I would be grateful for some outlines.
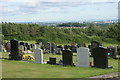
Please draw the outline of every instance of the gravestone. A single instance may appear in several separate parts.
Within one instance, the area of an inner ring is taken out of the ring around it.
[[[78,49],[80,47],[86,47],[86,43],[81,43],[77,44]]]
[[[35,44],[34,43],[32,49],[35,50],[37,48]]]
[[[48,62],[47,60],[48,65],[49,64],[51,64],[56,65],[56,58],[52,57],[50,57]]]
[[[25,51],[24,48],[24,46],[22,45],[20,45],[20,49],[22,52]]]
[[[29,44],[27,43],[25,43],[26,48]]]
[[[56,48],[56,54],[60,54],[61,48]]]
[[[11,46],[10,56],[10,60],[19,60],[20,59],[19,56],[18,43],[18,41],[16,40],[10,40],[10,46],[11,44],[10,48]]]
[[[35,49],[34,53],[35,57],[35,63],[38,63],[43,64],[43,50],[41,49]]]
[[[89,49],[84,47],[80,47],[78,48],[77,49],[77,66],[86,67],[90,67],[90,61],[89,54],[90,56]]]
[[[56,54],[61,54],[61,52],[63,48],[60,44],[59,46],[56,47]]]
[[[68,50],[66,49],[62,51],[62,55],[63,65],[68,65],[73,66],[73,54],[71,50]]]
[[[93,41],[91,42],[92,48],[92,53],[94,61],[94,67],[101,68],[108,68],[108,49],[99,45],[101,44],[97,41]]]
[[[117,55],[117,48],[113,46],[109,46],[107,47],[108,51],[110,57],[115,58]]]
[[[30,44],[30,48],[33,48],[33,44]]]
[[[24,45],[24,50],[25,52],[26,48]]]
[[[86,47],[86,43],[82,43],[81,42],[80,47]]]
[[[3,48],[2,41],[0,39],[0,52],[2,52]]]
[[[56,44],[51,42],[49,42],[44,45],[46,50],[48,50],[50,51],[48,52],[53,54],[55,52]]]
[[[24,42],[19,42],[21,43],[19,44],[24,46]]]
[[[30,45],[27,45],[27,50],[30,50]]]
[[[120,55],[120,46],[117,46],[117,54]]]
[[[8,53],[9,51],[10,53],[10,42],[8,41],[5,45],[5,47]]]
[[[94,62],[94,66],[98,68],[108,68],[108,59],[107,48],[101,47],[101,46],[94,49],[93,50],[93,54]]]
[[[77,51],[77,47],[75,46],[70,46],[70,49],[71,51],[76,53]]]

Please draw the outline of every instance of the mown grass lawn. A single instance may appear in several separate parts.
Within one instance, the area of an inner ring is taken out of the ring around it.
[[[2,60],[2,77],[5,78],[84,78],[98,75],[105,74],[109,73],[118,72],[118,60],[116,60],[109,58],[109,66],[113,66],[113,68],[111,69],[107,69],[91,68],[79,67],[63,66],[54,65],[44,64],[35,64],[33,60],[32,63],[20,61],[8,60]],[[44,61],[48,61],[49,59],[49,57],[56,57],[57,59],[57,63],[61,58],[63,56],[59,55],[45,54],[44,55]],[[4,58],[8,58],[8,53],[2,53],[2,57]],[[74,63],[76,63],[76,53],[74,53]],[[92,61],[92,58],[91,59]]]

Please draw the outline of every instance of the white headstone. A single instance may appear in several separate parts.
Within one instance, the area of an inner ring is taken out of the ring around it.
[[[56,53],[60,53],[61,49],[62,48],[56,48]]]
[[[20,48],[23,52],[24,50],[24,46],[22,45],[20,45]]]
[[[43,50],[41,49],[35,49],[34,53],[35,57],[35,63],[38,63],[43,64]]]
[[[34,43],[33,48],[34,51],[37,47]]]
[[[90,61],[89,54],[90,56],[89,49],[84,47],[79,47],[81,48],[77,48],[77,65],[75,66],[86,67],[90,67]]]

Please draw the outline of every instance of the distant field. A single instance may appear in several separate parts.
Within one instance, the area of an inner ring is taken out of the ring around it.
[[[116,60],[109,58],[109,66],[113,66],[113,68],[111,69],[107,69],[91,68],[80,67],[62,66],[55,65],[43,64],[39,64],[31,63],[20,61],[3,60],[2,61],[2,77],[5,78],[84,78],[88,77],[93,76],[104,74],[115,72],[118,72],[118,60]],[[57,62],[61,59],[61,55],[44,54],[44,61],[48,61],[49,57],[55,57],[57,58]],[[4,58],[8,58],[8,53],[2,53],[2,57]],[[74,53],[74,63],[76,63],[76,53]],[[32,62],[34,62],[33,59]],[[92,61],[92,58],[91,59]]]

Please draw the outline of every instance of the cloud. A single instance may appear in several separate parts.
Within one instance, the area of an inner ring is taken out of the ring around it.
[[[92,3],[103,3],[107,2],[105,3],[112,2],[117,2],[120,0],[1,0],[1,3],[0,3],[3,9],[2,10],[3,15],[11,15],[26,14],[34,14],[42,12],[51,12],[55,11],[53,12],[58,12],[67,11],[68,8],[73,7],[77,7],[81,5],[84,5]]]

